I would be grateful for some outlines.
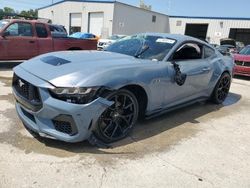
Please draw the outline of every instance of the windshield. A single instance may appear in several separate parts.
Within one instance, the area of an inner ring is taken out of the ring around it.
[[[142,35],[133,35],[135,36],[130,36],[126,37],[115,43],[106,48],[106,51],[114,52],[132,56],[143,59],[162,61],[175,44],[177,40],[166,38],[164,38],[160,36]]]
[[[8,21],[4,20],[0,20],[0,31],[6,24],[10,23]]]
[[[250,46],[248,46],[244,48],[239,52],[239,54],[244,55],[250,55]]]

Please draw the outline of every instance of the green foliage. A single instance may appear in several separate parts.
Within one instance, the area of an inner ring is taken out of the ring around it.
[[[27,11],[24,10],[20,12],[20,15],[24,16],[37,18],[38,16],[38,11],[36,10],[31,9]]]
[[[5,7],[2,9],[0,9],[0,20],[4,18],[4,16],[12,14],[17,14],[28,17],[37,18],[38,16],[38,11],[36,10],[31,9],[26,11],[24,10],[19,13],[19,12],[9,7]]]

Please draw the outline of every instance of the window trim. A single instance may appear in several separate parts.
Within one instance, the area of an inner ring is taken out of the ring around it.
[[[29,24],[31,26],[31,30],[32,34],[31,36],[18,36],[20,35],[14,36],[10,35],[6,37],[34,37],[34,32],[33,25],[32,24],[27,22],[18,21],[16,22],[10,23],[6,29],[3,31],[7,31],[7,30],[11,25],[16,24]]]
[[[205,58],[205,47],[209,48],[209,49],[213,50],[215,56],[216,52],[216,50],[209,46],[204,44],[203,47],[203,59],[208,59],[212,57],[213,55],[210,56]]]
[[[200,60],[204,59],[204,55],[203,50],[205,48],[203,48],[205,44],[201,44],[203,43],[197,41],[187,40],[188,41],[184,41],[177,46],[176,49],[175,49],[167,60],[167,61],[171,61],[169,62],[173,61],[173,56],[174,54],[178,49],[186,44],[192,43],[198,45],[198,46],[202,46],[201,53],[202,53],[202,57],[199,59],[193,59],[181,60],[184,61],[189,61]]]

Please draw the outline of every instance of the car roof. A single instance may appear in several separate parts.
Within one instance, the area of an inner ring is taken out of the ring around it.
[[[157,36],[167,38],[173,39],[179,42],[190,41],[195,41],[200,43],[207,44],[207,43],[201,40],[190,36],[178,34],[161,33],[153,33],[147,32],[149,33],[139,33],[141,34],[153,36]]]
[[[33,20],[19,19],[3,19],[3,21],[12,22],[18,21],[30,23],[45,23],[37,20]],[[46,22],[45,24],[47,24]]]

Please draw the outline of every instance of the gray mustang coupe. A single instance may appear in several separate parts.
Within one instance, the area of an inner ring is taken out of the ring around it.
[[[127,37],[111,45],[104,51],[69,51],[49,53],[31,59],[14,68],[13,91],[16,101],[16,110],[24,125],[29,131],[37,135],[56,139],[67,142],[76,142],[88,140],[92,143],[100,143],[107,144],[121,139],[127,136],[135,125],[138,118],[150,118],[175,109],[201,101],[210,100],[217,104],[221,104],[226,98],[229,92],[234,64],[231,57],[225,57],[210,45],[200,40],[191,37],[180,35],[149,33],[145,33]]]

